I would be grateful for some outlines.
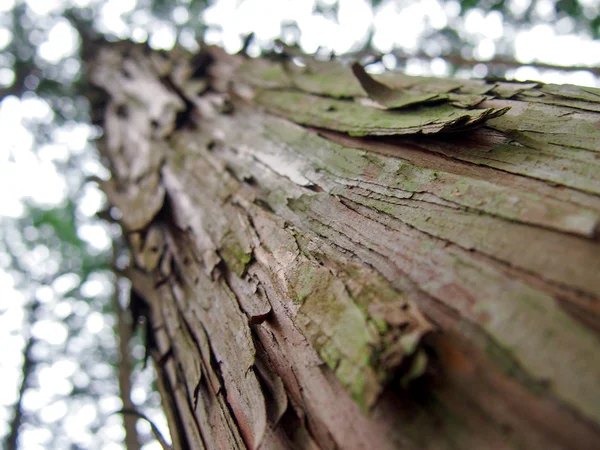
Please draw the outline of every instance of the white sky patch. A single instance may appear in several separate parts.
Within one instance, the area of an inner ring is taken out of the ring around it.
[[[38,97],[26,97],[21,100],[21,112],[23,119],[33,119],[40,122],[48,124],[53,120],[54,114],[48,102]]]
[[[382,56],[382,62],[386,68],[386,69],[390,70],[394,70],[396,68],[397,62],[397,58],[392,54],[388,53]]]
[[[7,422],[12,418],[10,412],[8,408],[0,408],[0,434],[5,430],[8,428],[5,422]]]
[[[168,24],[164,23],[165,24],[159,24],[151,34],[149,40],[149,44],[153,49],[158,50],[167,50],[171,49],[175,45],[176,39],[176,35],[174,27]]]
[[[110,436],[114,441],[119,442],[123,442],[125,437],[125,433],[122,426],[119,424],[105,424],[102,429],[106,435]],[[122,445],[112,442],[103,447],[102,450],[122,450]],[[142,450],[147,450],[147,446],[142,446]],[[158,450],[163,450],[159,443]]]
[[[67,414],[68,410],[67,403],[63,400],[58,400],[53,403],[44,407],[40,412],[40,417],[44,422],[48,423],[52,423],[57,421],[63,418]]]
[[[63,295],[69,291],[78,287],[81,281],[81,277],[75,273],[67,273],[58,277],[53,281],[52,286],[53,290],[57,292],[59,295]]]
[[[0,314],[0,329],[5,330],[14,331],[19,330],[22,326],[23,321],[24,317],[24,312],[22,308],[9,307]],[[0,352],[6,350],[6,346],[2,345]]]
[[[115,371],[111,365],[104,363],[98,363],[93,366],[92,370],[94,374],[95,378],[101,379],[105,379],[113,375],[114,375]]]
[[[498,11],[491,11],[486,14],[479,7],[468,11],[465,15],[464,23],[465,31],[468,33],[480,36],[484,36],[490,39],[500,39],[504,33],[504,24],[502,14]]]
[[[105,201],[105,194],[100,190],[98,186],[94,184],[88,183],[84,188],[83,196],[78,206],[78,210],[86,216],[90,217],[97,213],[103,205]]]
[[[105,322],[103,314],[97,312],[93,312],[86,318],[86,327],[89,332],[93,334],[99,333],[105,326]]]
[[[13,332],[15,332],[20,328],[13,326],[22,322],[20,321],[16,321],[13,325],[8,328],[14,333],[4,338],[3,337],[2,347],[0,350],[2,365],[11,366],[19,366],[22,362],[22,357],[21,352],[25,344],[22,336]],[[14,314],[9,315],[14,317]],[[16,308],[12,309],[16,311]]]
[[[38,54],[44,59],[51,63],[57,63],[62,59],[71,55],[75,52],[77,45],[77,41],[78,37],[76,32],[66,19],[58,21],[49,31],[47,40],[38,48]]]
[[[595,41],[583,39],[575,35],[566,35],[562,36],[556,35],[554,30],[549,25],[541,24],[533,27],[529,30],[518,33],[515,40],[515,54],[518,61],[525,64],[537,61],[553,64],[568,66],[574,66],[579,65],[592,66],[600,64],[600,41]]]
[[[524,13],[527,9],[531,3],[531,0],[509,0],[508,5],[508,7],[513,14],[518,17]]]
[[[1,67],[3,68],[0,68],[0,85],[5,86],[9,86],[13,83],[15,78],[15,74],[13,70],[9,68],[5,67]]]
[[[0,13],[7,12],[11,10],[14,6],[15,4],[15,0],[0,0]]]
[[[38,339],[43,340],[52,345],[61,345],[66,341],[68,334],[68,329],[64,323],[52,320],[39,320],[34,323],[31,330],[33,335]]]
[[[13,277],[9,274],[4,271],[5,270],[0,270],[0,311],[4,310],[12,306],[15,306],[15,300],[14,302],[15,295],[20,295],[18,291],[15,290],[15,286]],[[22,302],[18,302],[16,306],[20,307]]]
[[[572,84],[586,86],[600,86],[600,85],[597,79],[593,74],[588,71],[582,71],[576,71],[568,73],[560,72],[556,71],[556,73],[560,73],[562,77],[560,84]]]
[[[81,300],[75,302],[73,306],[73,310],[76,315],[82,317],[87,315],[91,309],[89,304],[85,301]]]
[[[412,58],[406,61],[405,72],[407,74],[416,76],[423,75],[427,73],[429,68],[427,63],[420,59]]]
[[[554,24],[557,33],[560,35],[568,34],[573,32],[575,27],[575,21],[569,16],[565,16],[560,19],[556,22]]]
[[[547,83],[566,84],[572,84],[586,86],[598,86],[598,82],[592,73],[585,71],[564,72],[556,70],[546,70],[542,72],[536,68],[531,66],[523,66],[516,69],[509,70],[506,75],[508,79],[513,79],[520,81],[542,80]]]
[[[481,60],[483,61],[490,60],[494,57],[496,49],[494,42],[490,39],[482,39],[476,47],[475,50],[474,55],[477,60]]]
[[[426,12],[429,23],[429,25],[435,29],[442,29],[447,25],[448,21],[447,14],[445,11],[443,6],[439,2],[434,0],[430,0],[424,5],[426,8]]]
[[[131,396],[132,402],[137,405],[141,405],[146,401],[147,397],[147,389],[144,388],[146,387],[141,386],[137,386],[132,389]]]
[[[475,8],[468,11],[467,12],[464,17],[464,22],[463,22],[465,30],[469,33],[476,34],[483,34],[485,31],[485,20],[482,9]]]
[[[12,40],[13,35],[11,31],[7,28],[0,28],[0,50],[3,50]]]
[[[2,195],[0,198],[0,215],[8,217],[18,217],[22,215],[24,210],[23,205],[20,200],[12,195]],[[7,174],[11,172],[13,164],[0,165],[0,190],[3,192],[11,192],[6,190],[12,188],[12,183]]]
[[[14,404],[18,399],[17,383],[21,378],[21,370],[16,364],[12,366],[4,365],[0,367],[0,379],[5,380],[0,388],[0,405],[9,406]],[[18,364],[23,363],[20,360]]]
[[[212,42],[221,42],[227,51],[236,52],[241,46],[241,37],[253,31],[258,41],[267,42],[280,36],[282,22],[296,22],[301,29],[300,44],[305,52],[315,51],[320,44],[338,53],[347,51],[367,33],[372,15],[371,9],[365,0],[341,0],[338,13],[339,24],[313,13],[314,1],[270,0],[246,0],[241,3],[234,0],[222,0],[215,3],[204,11],[203,18],[208,24],[216,27],[209,36]]]
[[[58,319],[63,319],[70,315],[71,314],[73,309],[70,301],[61,301],[54,307],[54,311],[55,315]]]
[[[192,30],[187,28],[182,30],[179,34],[179,41],[181,45],[190,51],[194,52],[198,50],[199,46],[197,39],[194,34]],[[255,56],[258,56],[258,52]],[[252,44],[250,47],[253,48]]]
[[[485,28],[482,33],[487,37],[491,39],[498,39],[502,37],[504,33],[503,16],[499,11],[490,11],[486,16],[484,20]]]
[[[340,29],[336,41],[331,46],[333,51],[339,54],[349,51],[356,45],[355,42],[366,37],[370,27],[373,17],[373,12],[369,3],[364,0],[341,0],[339,4],[338,18]]]
[[[104,3],[99,12],[99,22],[103,31],[109,32],[114,34],[121,38],[127,37],[130,31],[128,26],[121,16],[134,10],[137,4],[137,0],[109,0]]]
[[[93,134],[92,128],[88,124],[74,123],[69,123],[64,126],[53,131],[53,141],[58,144],[61,144],[69,148],[73,153],[81,153],[86,147]]]
[[[115,16],[119,16],[123,14],[128,13],[134,10],[137,4],[137,0],[110,0],[105,2],[105,4],[103,7],[103,12],[108,15]]]
[[[98,400],[99,409],[105,413],[110,413],[118,410],[123,407],[122,400],[117,396],[112,395],[108,396],[105,396]]]
[[[176,23],[180,25],[185,24],[189,19],[189,11],[183,6],[179,6],[175,8],[174,8],[172,13],[172,17],[175,22]]]
[[[228,52],[237,52],[242,44],[241,36],[253,31],[258,41],[267,42],[280,35],[282,21],[296,21],[301,31],[299,44],[305,52],[314,52],[321,46],[339,53],[351,50],[353,45],[362,39],[372,20],[374,30],[373,43],[376,49],[385,53],[396,47],[410,53],[416,53],[421,45],[432,55],[438,55],[441,48],[433,48],[420,42],[421,34],[429,27],[442,28],[452,19],[458,17],[460,4],[453,0],[442,4],[436,0],[425,0],[421,2],[408,2],[384,1],[375,11],[374,17],[365,0],[339,0],[338,23],[312,13],[315,1],[255,0],[219,0],[205,10],[203,16],[208,25],[213,25],[206,37],[206,42],[223,45]],[[600,64],[600,42],[573,35],[558,37],[544,29],[550,25],[537,25],[531,30],[520,33],[515,44],[518,60],[524,63],[538,61],[568,66]],[[499,11],[486,12],[478,7],[467,12],[463,21],[464,29],[475,42],[474,57],[483,61],[493,59],[497,50],[497,40],[512,32],[510,27],[504,25],[503,16]],[[575,77],[571,74],[557,75],[542,71],[537,73],[537,78],[547,83],[560,78],[584,80],[586,85],[599,85],[595,78],[580,74]],[[407,74],[438,74],[442,66],[417,64],[409,64]],[[510,0],[509,7],[514,14],[522,14],[528,7],[532,0]],[[537,7],[540,15],[548,15],[546,2]],[[591,62],[590,55],[598,55]]]
[[[40,386],[48,385],[52,387],[53,394],[56,396],[66,396],[72,391],[73,387],[70,381],[68,380],[62,367],[54,364],[52,366],[44,367],[38,371],[38,381]]]
[[[147,31],[141,28],[137,27],[138,28],[134,28],[131,32],[131,39],[135,42],[140,43],[144,42],[148,39],[148,35]]]
[[[67,359],[63,359],[56,362],[51,366],[56,375],[63,378],[67,378],[74,374],[77,369],[78,369],[79,365],[75,362]]]
[[[534,9],[535,12],[539,18],[548,21],[554,19],[555,15],[555,2],[548,0],[537,0]]]
[[[68,160],[70,153],[65,145],[47,144],[40,147],[37,154],[38,158],[42,161],[47,162],[65,162]]]
[[[3,144],[0,148],[0,157],[4,156],[7,157],[15,148],[22,149],[30,149],[32,145],[33,141],[28,131],[21,125],[22,115],[22,101],[13,96],[4,99],[0,104],[0,133],[3,137]],[[23,141],[25,137],[26,142]]]
[[[420,3],[413,3],[405,8],[400,9],[392,2],[388,2],[381,7],[377,12],[374,18],[374,27],[375,31],[373,39],[373,43],[376,48],[383,52],[389,52],[395,47],[403,49],[410,52],[415,52],[418,48],[418,38],[425,28],[426,8]]]
[[[376,62],[378,63],[370,64],[365,68],[366,72],[367,72],[371,74],[381,74],[385,72],[385,65],[381,62]]]
[[[102,179],[107,179],[110,177],[110,173],[107,168],[103,166],[100,162],[95,159],[90,158],[90,159],[83,161],[81,169],[83,174],[87,175],[95,175]]]
[[[30,9],[34,12],[39,15],[45,15],[59,10],[64,7],[64,0],[27,0],[26,2]]]
[[[24,427],[23,431],[20,435],[19,440],[19,445],[29,450],[43,450],[47,448],[48,441],[51,439],[51,434],[49,430],[43,429],[33,429]]]
[[[434,58],[431,62],[431,69],[432,73],[436,76],[446,76],[449,74],[450,70],[450,66],[444,59],[440,58]]]
[[[339,32],[339,26],[321,16],[312,15],[307,17],[300,19],[298,23],[302,31],[300,35],[299,43],[303,51],[307,53],[312,53],[316,52],[321,44],[323,44],[322,36],[325,35],[331,37],[327,43],[332,47],[339,43],[337,42],[336,36]]]
[[[79,7],[86,7],[97,3],[103,0],[70,0],[73,5]]]
[[[37,411],[39,410],[50,402],[52,398],[52,394],[51,390],[43,389],[28,389],[24,394],[22,402],[25,410],[30,411]]]
[[[162,446],[156,441],[153,441],[147,444],[142,447],[142,450],[162,450]]]
[[[49,286],[40,286],[36,291],[35,297],[36,296],[40,303],[48,303],[52,302],[55,298],[55,294],[51,287]]]
[[[66,418],[65,428],[69,430],[69,434],[79,442],[88,442],[93,437],[89,435],[81,433],[81,430],[90,426],[97,418],[97,410],[93,404],[86,404],[83,405]]]
[[[130,12],[135,9],[137,2],[136,0],[109,0],[104,3],[100,10],[100,16],[101,20],[108,29],[118,35],[122,35],[128,28],[122,18],[122,15]]]
[[[8,406],[14,404],[18,398],[17,384],[21,378],[21,365],[23,361],[23,357],[22,352],[25,344],[24,339],[20,332],[23,326],[23,316],[22,300],[18,302],[13,301],[17,299],[22,299],[22,294],[15,292],[10,285],[12,278],[0,271],[0,308],[2,308],[0,315],[0,329],[2,332],[0,350],[0,379],[2,382],[0,385],[0,405]],[[5,423],[5,421],[0,420],[0,423]]]
[[[33,150],[34,141],[33,137],[23,124],[23,120],[34,120],[44,123],[50,123],[53,118],[53,114],[48,104],[39,98],[32,97],[21,100],[14,97],[7,97],[0,105],[0,134],[3,138],[3,144],[0,148],[0,191],[11,194],[0,196],[0,216],[18,217],[23,211],[22,199],[30,198],[43,205],[56,205],[64,199],[67,191],[67,186],[64,178],[57,170],[51,158],[38,158]],[[89,126],[75,126],[73,132],[68,135],[63,135],[65,141],[69,141],[76,150],[82,150],[89,134]],[[56,136],[61,137],[60,132],[55,132]],[[88,134],[84,134],[84,130],[88,130]]]
[[[459,16],[461,9],[460,3],[458,1],[454,0],[450,0],[445,2],[444,1],[443,8],[446,14],[449,19],[453,19]]]
[[[78,227],[77,233],[80,238],[84,240],[94,248],[98,250],[103,250],[108,249],[111,243],[111,239],[106,229],[103,225],[97,224],[92,225],[86,224]]]
[[[92,279],[87,281],[81,286],[80,290],[82,295],[87,298],[93,298],[97,296],[103,292],[104,288],[103,284],[100,280],[96,279]]]
[[[35,199],[36,203],[47,205],[55,205],[61,202],[65,196],[67,191],[67,187],[63,177],[52,163],[42,161],[24,168],[22,164],[15,164],[13,168],[13,188],[17,188],[23,193],[23,197],[27,197]]]
[[[90,382],[90,376],[86,373],[82,371],[77,371],[72,378],[73,384],[77,387],[81,389],[82,389],[88,386]]]

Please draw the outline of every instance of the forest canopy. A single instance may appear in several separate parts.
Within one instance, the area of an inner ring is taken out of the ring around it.
[[[82,57],[87,39],[131,40],[157,50],[171,50],[175,45],[193,53],[208,44],[221,46],[231,53],[243,52],[253,58],[263,54],[280,54],[284,45],[324,60],[339,57],[362,61],[370,74],[393,69],[412,75],[433,75],[493,79],[499,77],[598,86],[600,55],[600,4],[593,0],[406,1],[326,0],[289,1],[269,0],[174,0],[1,0],[0,5],[0,129],[5,143],[0,150],[0,323],[4,357],[0,363],[2,377],[0,434],[7,448],[38,448],[121,448],[124,434],[122,417],[114,413],[124,406],[118,381],[124,354],[133,361],[131,397],[135,406],[165,430],[151,369],[144,369],[144,338],[138,329],[129,348],[120,349],[118,329],[130,287],[111,270],[129,258],[118,244],[122,234],[95,181],[109,176],[93,144],[103,131],[91,124]],[[139,421],[139,436],[146,449],[159,448],[147,421]]]

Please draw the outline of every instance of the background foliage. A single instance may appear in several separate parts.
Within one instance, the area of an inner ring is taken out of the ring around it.
[[[104,198],[89,177],[109,177],[92,144],[102,132],[90,125],[82,78],[83,63],[79,55],[82,33],[96,33],[108,40],[129,39],[167,50],[177,44],[194,51],[204,42],[223,45],[230,52],[239,51],[248,33],[255,33],[247,51],[252,57],[274,49],[274,38],[326,57],[344,52],[377,52],[382,60],[370,68],[375,71],[390,68],[417,74],[520,77],[598,85],[596,67],[600,62],[600,4],[595,0],[425,0],[421,2],[382,0],[316,0],[296,1],[274,0],[107,0],[0,0],[0,130],[5,144],[0,151],[0,215],[0,325],[3,356],[0,360],[0,378],[5,381],[0,389],[0,435],[8,448],[53,448],[122,448],[124,436],[121,417],[112,413],[123,407],[118,388],[119,360],[116,311],[127,302],[127,285],[118,282],[111,269],[114,264],[126,264],[127,256],[112,248],[111,241],[120,237],[120,228],[99,218],[117,218],[117,211],[105,211]],[[151,387],[152,375],[138,364],[134,371],[133,403],[150,414],[164,431],[157,396]],[[145,422],[138,424],[140,443],[158,449]],[[144,355],[139,338],[130,345],[130,353],[138,362]]]

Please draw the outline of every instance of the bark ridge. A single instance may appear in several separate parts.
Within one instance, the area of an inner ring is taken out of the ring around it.
[[[597,448],[600,444],[600,353],[598,349],[600,278],[600,89],[571,86],[412,77],[394,73],[371,76],[359,65],[350,66],[302,55],[283,55],[282,60],[250,59],[207,46],[196,56],[177,50],[163,54],[124,42],[100,48],[88,69],[95,120],[106,131],[100,146],[113,177],[102,185],[112,205],[119,208],[133,258],[126,271],[148,323],[150,350],[159,372],[160,386],[176,448],[557,448]]]

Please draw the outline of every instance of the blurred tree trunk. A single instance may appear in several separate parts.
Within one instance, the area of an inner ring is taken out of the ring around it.
[[[132,362],[132,358],[130,354],[129,344],[133,334],[130,317],[127,310],[123,308],[119,301],[121,290],[119,281],[119,277],[116,277],[115,284],[116,288],[113,298],[113,304],[117,320],[117,328],[119,336],[119,357],[118,374],[119,392],[124,411],[131,411],[136,409],[131,398],[132,388],[132,377],[133,371]],[[137,419],[135,415],[123,413],[123,423],[125,431],[125,437],[124,442],[126,450],[137,450],[141,449],[139,438],[136,427]],[[112,258],[115,263],[117,258]]]
[[[20,448],[19,443],[26,412],[24,409],[23,401],[25,392],[31,387],[33,381],[32,379],[36,369],[37,364],[34,355],[34,348],[38,341],[31,333],[32,324],[36,321],[36,313],[40,306],[40,302],[36,296],[26,308],[27,315],[26,320],[27,327],[24,333],[26,339],[26,343],[23,352],[23,362],[21,370],[22,377],[18,392],[17,401],[13,408],[13,416],[10,424],[9,433],[5,436],[3,448],[7,450],[16,450]]]
[[[600,284],[600,93],[598,89],[538,84],[417,78],[397,74],[367,75],[361,66],[319,61],[287,49],[269,59],[254,60],[206,47],[195,57],[179,50],[161,54],[126,42],[101,47],[88,67],[94,121],[105,129],[99,145],[113,176],[102,185],[126,234],[132,257],[124,272],[133,282],[131,309],[135,319],[146,319],[149,350],[158,370],[159,384],[176,449],[286,448],[600,449],[600,354],[598,347]]]

